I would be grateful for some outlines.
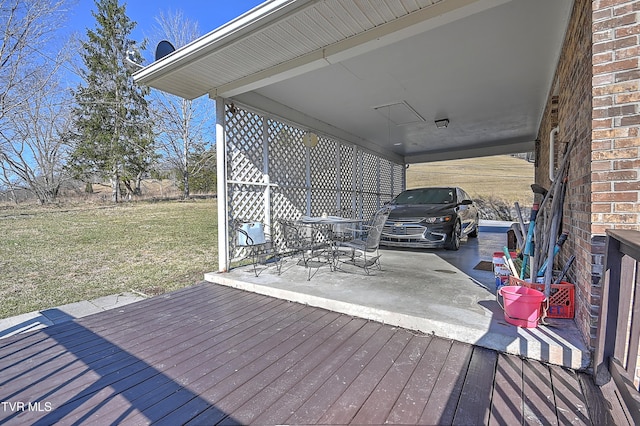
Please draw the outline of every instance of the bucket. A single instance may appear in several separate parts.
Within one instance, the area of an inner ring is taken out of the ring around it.
[[[497,266],[503,266],[504,264],[504,258],[503,260],[504,253],[502,252],[494,252],[493,254],[492,263]]]
[[[510,275],[511,271],[509,267],[505,264],[504,257],[505,256],[504,252],[494,252],[493,255],[492,262],[494,274],[497,277],[502,277]],[[517,254],[513,252],[510,252],[511,257],[514,258]]]
[[[504,305],[504,317],[507,322],[519,327],[536,328],[541,314],[541,307],[545,297],[543,293],[537,290],[531,288],[519,286],[503,286],[497,292],[503,297]]]

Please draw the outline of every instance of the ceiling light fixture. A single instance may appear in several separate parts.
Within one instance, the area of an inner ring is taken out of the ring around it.
[[[449,119],[446,118],[444,119],[435,120],[435,124],[437,128],[441,129],[443,128],[447,128],[449,124]]]
[[[319,139],[317,134],[311,132],[307,132],[303,137],[303,145],[309,148],[313,148],[317,146]]]

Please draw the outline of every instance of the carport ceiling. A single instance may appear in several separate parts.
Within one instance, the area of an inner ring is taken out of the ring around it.
[[[533,150],[538,128],[551,87],[573,2],[567,0],[271,0],[140,71],[134,76],[138,82],[187,98],[193,98],[208,94],[212,97],[226,97],[248,106],[258,108],[324,133],[340,137],[391,159],[412,163],[528,151]],[[448,127],[436,128],[435,120],[449,119]]]

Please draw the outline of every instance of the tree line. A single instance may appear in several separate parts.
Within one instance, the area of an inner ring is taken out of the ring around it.
[[[141,181],[148,176],[162,177],[170,173],[177,178],[184,198],[188,198],[191,192],[215,188],[215,147],[213,143],[213,107],[207,99],[186,100],[135,84],[127,58],[142,62],[140,51],[131,48],[135,43],[130,36],[136,24],[127,17],[125,5],[116,0],[94,0],[95,27],[87,30],[85,36],[64,38],[59,37],[70,6],[69,0],[0,0],[0,22],[4,30],[0,55],[0,192],[15,194],[17,190],[28,191],[43,204],[56,201],[67,181],[81,182],[89,192],[95,183],[109,182],[113,203],[141,193]],[[153,38],[170,40],[177,48],[200,36],[197,22],[185,20],[180,11],[157,16]],[[147,44],[146,40],[139,44],[143,50]]]

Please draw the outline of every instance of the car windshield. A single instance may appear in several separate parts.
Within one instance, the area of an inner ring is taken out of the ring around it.
[[[453,188],[429,188],[425,189],[420,189],[408,190],[401,193],[394,199],[393,204],[448,204],[453,203],[455,198],[454,196],[455,192]]]

